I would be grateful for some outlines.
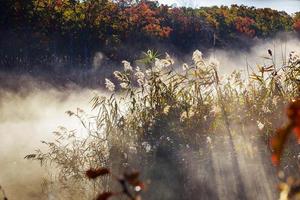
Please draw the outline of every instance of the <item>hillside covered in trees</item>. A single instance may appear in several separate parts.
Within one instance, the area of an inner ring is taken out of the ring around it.
[[[141,51],[158,47],[163,51],[189,53],[197,48],[225,47],[230,46],[247,48],[258,38],[269,38],[280,32],[300,32],[300,12],[290,15],[285,12],[273,10],[269,8],[261,9],[251,7],[234,5],[230,6],[191,8],[162,5],[157,2],[142,0],[138,1],[128,0],[87,0],[83,1],[75,0],[1,0],[0,5],[0,64],[2,69],[14,69],[18,68],[29,69],[33,66],[50,66],[59,63],[63,67],[69,66],[91,68],[95,53],[100,52],[102,56],[110,60],[119,61],[125,58],[135,59],[139,56]]]

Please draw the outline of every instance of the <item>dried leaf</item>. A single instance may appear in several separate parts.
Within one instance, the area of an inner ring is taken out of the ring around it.
[[[66,111],[66,115],[67,114],[70,116],[74,115],[75,113],[71,111]]]
[[[36,158],[37,155],[35,154],[29,154],[25,156],[24,159],[32,159]]]
[[[273,71],[274,70],[274,66],[272,65],[268,67],[264,67],[264,71],[267,72]]]

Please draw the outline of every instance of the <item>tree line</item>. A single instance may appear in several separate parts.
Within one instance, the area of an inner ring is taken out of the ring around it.
[[[183,52],[189,52],[200,46],[205,47],[225,47],[229,45],[239,45],[243,41],[251,41],[257,38],[266,38],[274,36],[278,32],[287,31],[300,33],[300,12],[290,15],[285,12],[267,8],[263,9],[252,7],[234,5],[230,6],[190,8],[184,7],[174,7],[160,4],[154,1],[144,0],[49,0],[1,0],[0,5],[0,46],[1,66],[8,68],[20,65],[37,65],[52,61],[71,64],[78,64],[82,66],[90,66],[92,58],[96,52],[101,51],[109,59],[118,61],[125,58],[135,58],[138,52],[149,48],[153,48],[159,44],[176,49]]]

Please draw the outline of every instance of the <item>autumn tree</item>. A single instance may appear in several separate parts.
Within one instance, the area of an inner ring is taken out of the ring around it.
[[[297,12],[294,17],[293,20],[294,22],[293,27],[296,32],[300,33],[300,12]]]
[[[158,15],[159,13],[157,2],[144,1],[140,1],[142,2],[135,4],[129,8],[125,9],[125,14],[128,18],[128,21],[130,25],[130,27],[133,32],[142,31],[146,34],[151,36],[155,36],[159,37],[164,38],[169,36],[172,30],[169,26],[163,26],[161,22],[163,19]]]
[[[237,31],[243,34],[244,34],[249,37],[254,37],[256,32],[255,31],[253,27],[253,26],[255,23],[256,22],[252,19],[248,17],[237,17],[236,22],[235,20],[235,24]]]
[[[79,65],[89,66],[95,52],[100,51],[112,59],[119,60],[130,57],[131,55],[149,48],[155,43],[165,43],[183,51],[190,51],[200,46],[209,47],[215,46],[224,47],[229,45],[240,44],[240,36],[247,36],[249,41],[255,37],[262,38],[274,36],[277,32],[294,30],[299,32],[300,22],[299,13],[291,16],[286,13],[267,8],[259,9],[252,7],[234,5],[230,6],[191,8],[161,5],[157,2],[148,0],[55,0],[1,0],[0,5],[0,28],[2,39],[0,51],[1,61],[5,67],[23,65],[26,61],[28,66],[48,63],[53,57],[57,56],[61,58],[64,65]],[[127,45],[131,46],[130,52],[125,50]],[[14,63],[17,59],[21,60],[22,64]],[[12,49],[9,40],[14,40]]]

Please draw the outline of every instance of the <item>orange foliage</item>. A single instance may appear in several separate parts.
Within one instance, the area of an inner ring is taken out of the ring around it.
[[[300,32],[300,19],[296,20],[293,26],[294,30],[298,32],[299,34]]]
[[[168,37],[172,30],[171,28],[167,26],[165,27],[161,25],[162,17],[161,19],[158,15],[159,13],[157,8],[151,8],[151,4],[146,2],[142,2],[138,4],[130,7],[125,10],[125,12],[129,17],[129,22],[138,29],[140,28],[148,34],[150,35],[162,37],[163,38]]]
[[[56,0],[56,6],[61,7],[63,3],[62,0]]]
[[[251,26],[255,24],[255,21],[252,19],[248,17],[238,17],[235,22],[235,26],[238,32],[242,33],[249,37],[254,37],[256,32],[255,31]]]
[[[201,27],[202,23],[201,18],[194,16],[190,14],[185,13],[183,9],[179,8],[173,8],[168,10],[170,11],[168,12],[171,18],[173,23],[176,24],[175,26],[181,34],[186,34],[190,31],[194,32],[196,33],[201,31],[202,30]]]

